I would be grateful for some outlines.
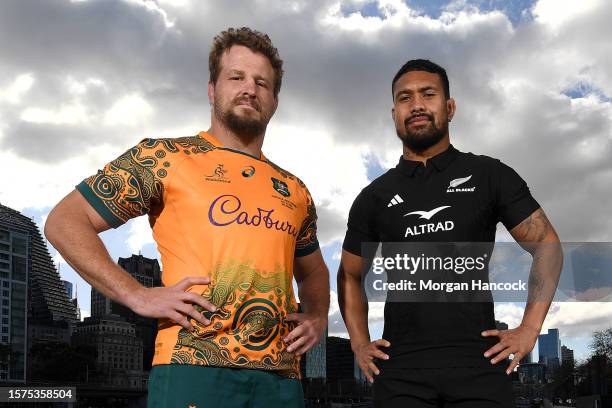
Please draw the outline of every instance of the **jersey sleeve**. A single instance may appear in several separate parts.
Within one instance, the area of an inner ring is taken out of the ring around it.
[[[497,193],[496,211],[498,221],[502,222],[508,231],[513,228],[532,214],[536,210],[540,207],[539,203],[533,197],[525,181],[518,175],[516,171],[502,162],[498,162]]]
[[[379,239],[375,224],[375,211],[371,195],[367,189],[363,189],[359,194],[354,201],[350,210],[347,225],[347,230],[343,244],[343,249],[358,256],[370,257],[374,255],[371,253],[362,253],[362,243],[378,243]]]
[[[317,237],[317,217],[315,204],[306,186],[300,183],[305,192],[306,200],[306,216],[302,224],[297,236],[295,253],[295,257],[302,257],[311,254],[319,248],[319,243]]]
[[[169,163],[164,160],[166,152],[158,147],[158,142],[154,139],[145,139],[127,151],[116,159],[107,164],[95,174],[82,181],[76,188],[96,211],[112,228],[116,228],[131,219],[155,211],[160,208],[162,204],[164,185],[163,179],[168,175],[165,167],[169,167]]]

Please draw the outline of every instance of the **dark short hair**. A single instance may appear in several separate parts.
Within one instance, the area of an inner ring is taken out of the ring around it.
[[[441,78],[446,99],[450,99],[450,90],[448,77],[445,69],[438,65],[426,59],[413,59],[405,63],[395,75],[392,82],[392,97],[395,84],[401,76],[408,72],[417,71],[423,71],[436,74]]]
[[[219,76],[221,68],[221,57],[223,53],[228,51],[233,45],[241,45],[247,47],[253,52],[260,53],[267,57],[271,64],[275,74],[273,91],[275,97],[278,96],[281,87],[283,72],[282,68],[283,62],[280,58],[278,51],[273,45],[271,40],[267,34],[245,27],[239,28],[229,28],[218,35],[214,37],[209,57],[209,63],[210,81],[215,84]]]

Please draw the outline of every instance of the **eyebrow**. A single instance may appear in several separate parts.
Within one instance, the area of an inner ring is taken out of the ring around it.
[[[430,90],[438,91],[438,89],[433,85],[429,85],[418,88],[416,91],[420,93],[423,92]],[[402,94],[412,94],[414,90],[406,89],[400,89],[395,95],[396,97]]]
[[[234,69],[230,69],[229,72],[230,75],[245,75],[245,72],[241,70]],[[270,82],[268,79],[260,75],[256,75],[255,78],[257,80],[263,80],[266,82]]]

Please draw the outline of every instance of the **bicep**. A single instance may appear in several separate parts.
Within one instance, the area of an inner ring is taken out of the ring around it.
[[[312,274],[320,274],[322,278],[328,279],[328,271],[323,259],[322,254],[320,249],[317,249],[308,255],[296,257],[294,260],[294,275],[297,282],[299,283],[304,280]]]
[[[84,197],[79,191],[74,190],[62,199],[52,211],[49,216],[51,223],[50,227],[52,227],[54,222],[60,222],[68,219],[83,223],[89,223],[97,233],[105,231],[111,228],[111,227]]]
[[[509,231],[510,233],[517,242],[523,246],[523,244],[546,242],[558,242],[559,239],[555,230],[542,208],[539,208],[516,226]]]
[[[361,280],[361,278],[365,264],[365,258],[354,254],[348,251],[343,249],[342,252],[338,275],[338,280],[341,280],[343,278],[350,278],[354,280]]]

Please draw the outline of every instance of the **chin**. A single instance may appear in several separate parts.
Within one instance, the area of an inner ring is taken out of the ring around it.
[[[251,119],[259,119],[260,113],[257,111],[253,109],[249,108],[246,108],[242,109],[238,109],[234,110],[234,114],[238,117],[246,118]]]

